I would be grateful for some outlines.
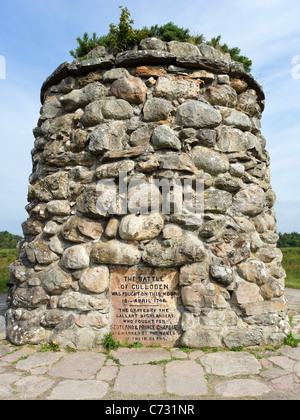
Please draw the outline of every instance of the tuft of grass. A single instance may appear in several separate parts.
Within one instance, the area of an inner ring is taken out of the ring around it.
[[[72,347],[71,347],[68,345],[67,344],[65,348],[68,353],[75,353],[76,351],[76,349]]]
[[[139,348],[143,347],[143,344],[139,342],[136,342],[130,343],[129,344],[128,339],[123,346],[123,347],[132,348]]]
[[[193,349],[183,346],[179,346],[179,350],[183,351],[184,353],[189,354],[193,351]]]
[[[292,334],[291,332],[289,335],[284,338],[284,344],[287,345],[291,346],[292,347],[298,347],[298,343],[300,343],[300,339],[295,338]]]
[[[176,359],[172,358],[170,359],[164,359],[157,361],[152,361],[148,363],[151,365],[157,365],[161,364],[164,365],[169,363],[174,360]]]
[[[55,352],[60,352],[59,345],[60,344],[55,341],[51,341],[50,343],[42,345],[39,351],[42,352],[52,351]]]
[[[234,347],[230,348],[230,351],[237,352],[241,352],[245,349],[241,346],[236,346],[238,347]]]
[[[120,341],[116,341],[113,336],[112,333],[109,333],[105,335],[101,343],[105,348],[107,351],[116,350],[120,347]]]

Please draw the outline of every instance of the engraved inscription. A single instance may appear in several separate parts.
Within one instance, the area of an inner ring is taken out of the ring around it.
[[[178,281],[178,271],[174,269],[156,269],[148,267],[117,267],[113,269],[111,276],[111,294],[112,318],[111,331],[115,339],[120,341],[123,345],[126,341],[130,343],[139,342],[145,345],[157,344],[166,346],[170,346],[175,344],[179,337],[178,327],[180,314],[178,307],[179,294]]]

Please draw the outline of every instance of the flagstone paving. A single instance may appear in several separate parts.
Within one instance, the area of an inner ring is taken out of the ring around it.
[[[201,363],[203,364],[207,372],[212,374],[221,376],[230,377],[240,375],[244,375],[259,374],[261,367],[261,365],[254,355],[247,352],[235,352],[229,351],[225,353],[223,352],[211,353],[206,355],[200,358]]]
[[[117,375],[113,389],[114,391],[126,396],[132,395],[141,396],[151,395],[156,396],[164,393],[163,385],[164,377],[164,370],[163,366],[155,365],[143,364],[145,365],[125,366],[121,366],[118,375]]]
[[[182,396],[190,396],[190,397],[208,394],[208,389],[207,382],[204,376],[204,371],[201,365],[193,361],[188,361],[184,362],[175,360],[166,365],[166,388],[168,393],[174,394]]]
[[[178,399],[295,399],[300,400],[300,346],[293,348],[285,345],[277,349],[269,348],[235,352],[230,351],[206,352],[198,350],[187,353],[177,349],[149,348],[120,348],[109,355],[103,353],[103,348],[96,351],[79,351],[75,353],[69,353],[63,350],[56,352],[39,352],[40,347],[33,348],[25,346],[21,348],[0,341],[0,400],[83,400]]]
[[[144,364],[152,362],[155,362],[163,360],[171,360],[171,355],[169,351],[164,348],[136,348],[138,349],[132,348],[120,348],[115,351],[111,351],[111,356],[119,360],[120,365],[127,365]]]
[[[258,397],[270,393],[270,388],[266,385],[256,380],[250,379],[235,379],[223,383],[217,384],[215,389],[218,394],[227,397],[232,397],[236,398],[245,397]]]

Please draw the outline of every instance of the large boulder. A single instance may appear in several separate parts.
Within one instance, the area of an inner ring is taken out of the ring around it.
[[[118,79],[113,82],[111,87],[109,93],[117,97],[118,98],[123,99],[127,101],[132,104],[138,104],[143,103],[146,97],[147,89],[146,85],[142,82],[141,78],[133,77],[124,78]]]
[[[233,210],[237,215],[241,214],[249,216],[255,216],[259,214],[263,211],[265,203],[265,194],[262,188],[256,185],[251,185],[248,187],[244,188],[235,195],[233,199]]]
[[[222,119],[221,113],[210,105],[202,102],[196,101],[188,101],[185,102],[177,108],[176,116],[176,120],[177,124],[184,127],[201,128],[212,128],[217,126],[221,123]]]
[[[159,214],[155,213],[153,214],[135,216],[137,215],[128,215],[123,218],[120,224],[119,231],[120,237],[125,240],[147,240],[152,239],[158,236],[164,225],[163,217]]]
[[[228,158],[224,155],[211,149],[201,146],[197,146],[192,149],[191,154],[192,159],[198,169],[201,169],[206,172],[212,175],[216,175],[220,173],[224,173],[228,171],[229,167],[229,163]]]
[[[124,243],[115,239],[105,242],[101,241],[96,244],[93,249],[92,254],[92,259],[95,264],[105,264],[128,265],[134,265],[138,264],[141,258],[141,252],[133,245]]]

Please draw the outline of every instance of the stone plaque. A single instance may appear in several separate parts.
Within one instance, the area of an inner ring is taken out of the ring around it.
[[[178,279],[178,271],[174,269],[157,269],[149,267],[117,267],[113,269],[111,276],[111,295],[112,317],[111,331],[115,339],[120,341],[123,345],[127,340],[129,343],[140,342],[145,345],[156,345],[173,346],[179,338],[179,332],[178,330],[180,313],[178,309],[179,294]]]

